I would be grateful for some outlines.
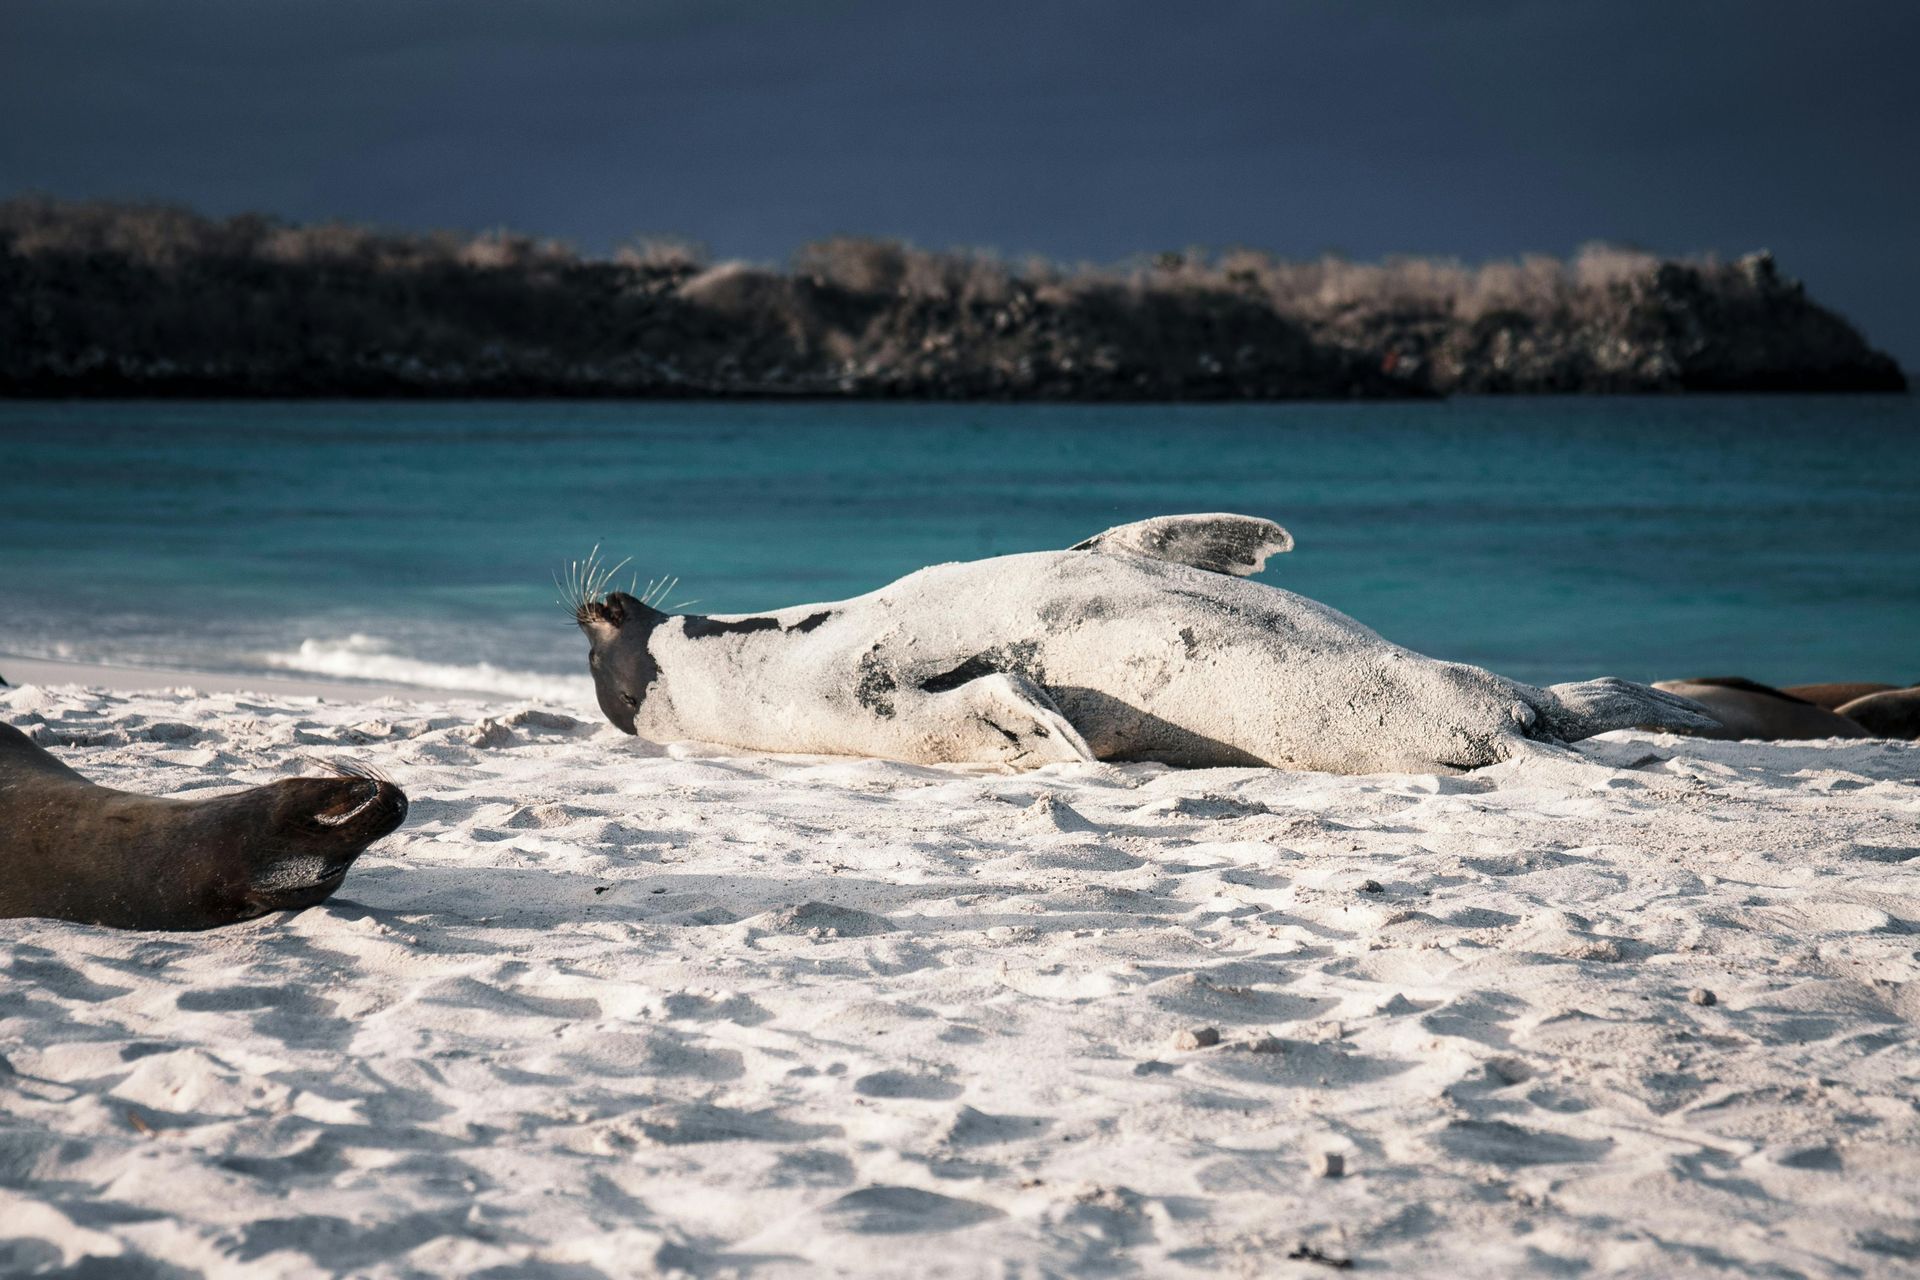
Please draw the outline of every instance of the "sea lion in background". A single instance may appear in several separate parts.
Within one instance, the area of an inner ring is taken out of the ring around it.
[[[1720,725],[1706,730],[1680,730],[1697,736],[1727,740],[1798,740],[1873,736],[1851,719],[1763,684],[1740,677],[1703,677],[1657,682],[1652,687],[1684,697],[1706,708]]]
[[[1839,714],[1859,724],[1874,737],[1910,740],[1920,740],[1920,686],[1880,691],[1848,702],[1837,708]]]
[[[1838,710],[1842,704],[1876,693],[1898,689],[1895,685],[1872,682],[1831,682],[1781,687],[1780,692],[1828,710]]]
[[[862,597],[747,616],[670,615],[629,593],[604,590],[610,574],[593,560],[574,566],[567,601],[586,636],[599,704],[617,728],[657,740],[696,738],[752,750],[881,756],[921,763],[976,762],[1028,767],[1057,761],[1152,760],[1183,766],[1258,765],[1343,772],[1464,770],[1495,763],[1540,742],[1566,742],[1637,724],[1713,729],[1717,724],[1682,699],[1615,679],[1539,688],[1397,647],[1353,619],[1312,600],[1242,578],[1293,545],[1288,532],[1269,521],[1229,513],[1164,517],[1116,528],[1071,548],[929,567]]]
[[[344,768],[340,777],[285,779],[232,794],[189,800],[152,797],[98,786],[63,764],[10,725],[0,724],[0,917],[44,917],[133,929],[198,930],[318,904],[339,888],[349,867],[368,845],[399,827],[407,812],[406,796],[393,783]]]

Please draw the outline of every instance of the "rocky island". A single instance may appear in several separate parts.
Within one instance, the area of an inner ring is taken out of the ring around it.
[[[1901,368],[1759,252],[1732,261],[1676,260],[1594,246],[1567,260],[1536,257],[1474,266],[1429,259],[1288,262],[1254,251],[1166,253],[1121,267],[1073,267],[851,238],[805,246],[785,270],[738,262],[711,263],[691,245],[650,240],[600,259],[524,235],[395,234],[340,224],[292,225],[258,214],[216,219],[169,207],[21,199],[0,204],[0,396],[470,396],[791,397],[1140,401],[1432,396],[1460,393],[1905,390]]]

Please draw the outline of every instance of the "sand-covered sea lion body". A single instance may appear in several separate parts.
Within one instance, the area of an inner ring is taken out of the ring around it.
[[[332,778],[294,778],[204,799],[170,799],[120,791],[91,783],[10,725],[0,724],[0,918],[44,917],[136,929],[197,930],[318,904],[338,889],[352,863],[368,845],[399,827],[407,812],[407,798],[391,781],[351,772]]]
[[[1244,515],[1166,516],[1109,531],[1070,549],[932,566],[859,598],[747,616],[670,615],[625,592],[603,593],[604,576],[577,575],[574,615],[591,642],[590,662],[602,708],[617,727],[656,740],[695,738],[757,750],[873,755],[918,762],[991,762],[1022,766],[1083,759],[1154,760],[1186,766],[1255,765],[1348,772],[1470,769],[1506,758],[1529,741],[1568,741],[1635,724],[1710,726],[1682,700],[1615,679],[1537,689],[1464,664],[1438,661],[1389,643],[1360,623],[1312,600],[1241,577],[1293,543],[1278,525]]]
[[[1719,723],[1717,728],[1681,730],[1698,736],[1729,740],[1803,740],[1868,737],[1873,735],[1845,716],[1777,689],[1742,677],[1699,677],[1655,682],[1654,688],[1684,697],[1704,707]]]

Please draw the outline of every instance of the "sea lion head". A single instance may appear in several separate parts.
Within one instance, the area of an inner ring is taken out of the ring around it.
[[[590,663],[598,704],[611,723],[628,734],[635,734],[641,707],[661,676],[650,647],[652,631],[667,615],[628,593],[613,591],[601,599],[583,601],[575,611],[575,619],[590,642]]]
[[[348,870],[369,845],[399,828],[408,813],[408,801],[402,789],[384,778],[350,765],[336,767],[339,777],[296,777],[264,785],[229,799],[252,831],[245,838],[223,842],[243,860],[237,873],[220,877],[226,892],[238,896],[248,916],[309,907],[325,900],[339,888]]]
[[[296,777],[209,797],[157,797],[93,784],[11,726],[0,724],[0,900],[0,918],[38,917],[141,930],[203,930],[320,903],[336,891],[362,851],[400,826],[409,808],[402,790],[370,768],[353,764],[329,765],[332,777]]]

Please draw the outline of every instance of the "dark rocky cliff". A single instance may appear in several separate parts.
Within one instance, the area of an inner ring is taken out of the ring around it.
[[[1499,392],[1904,389],[1901,370],[1758,254],[1729,265],[1664,262],[1619,250],[1474,268],[1414,259],[1380,265],[1281,262],[1258,254],[1168,255],[1127,270],[1073,270],[848,239],[807,247],[786,272],[738,264],[708,266],[686,251],[653,245],[600,261],[520,236],[399,236],[334,225],[295,228],[256,216],[217,221],[166,208],[64,204],[36,199],[0,204],[0,395],[815,396],[1093,400],[1268,399]]]
[[[1807,299],[1803,285],[1780,276],[1770,253],[1745,256],[1728,267],[1658,261],[1576,291],[1571,296],[1545,306],[1495,306],[1468,317],[1455,313],[1374,321],[1364,329],[1386,350],[1430,362],[1433,386],[1444,393],[1904,390],[1905,378],[1893,359],[1870,348],[1846,320]]]

